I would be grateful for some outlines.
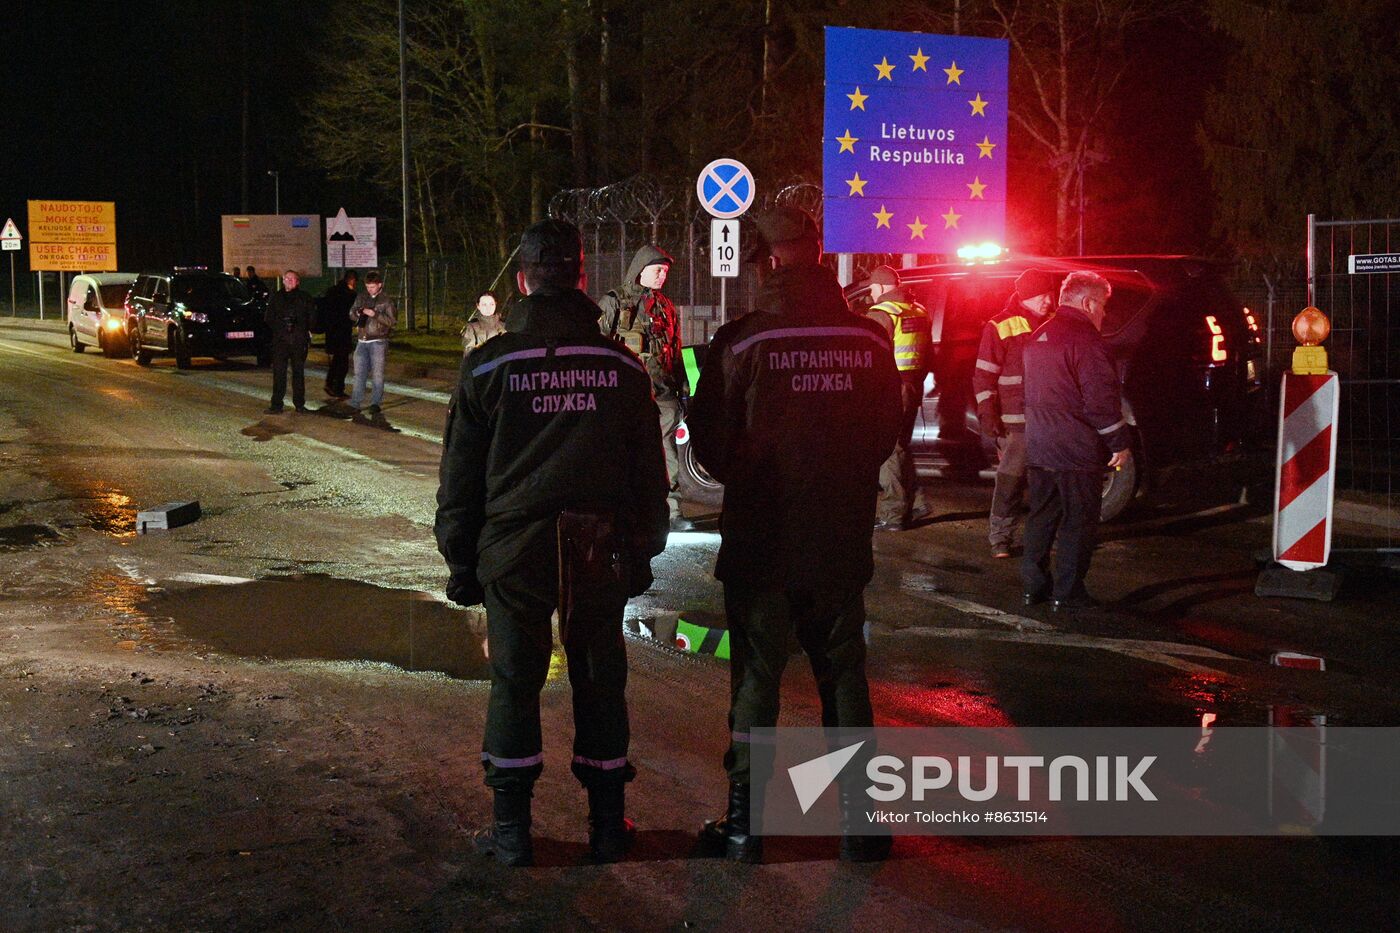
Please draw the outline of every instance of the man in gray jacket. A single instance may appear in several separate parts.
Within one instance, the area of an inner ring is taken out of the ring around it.
[[[376,271],[365,276],[366,292],[358,295],[348,314],[358,333],[358,340],[354,356],[354,381],[350,406],[359,412],[363,403],[367,378],[372,380],[372,392],[367,412],[374,415],[379,412],[384,390],[384,371],[388,342],[396,322],[396,305],[383,291],[383,277]]]

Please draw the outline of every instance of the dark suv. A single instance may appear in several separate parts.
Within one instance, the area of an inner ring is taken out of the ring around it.
[[[1259,328],[1252,315],[1231,294],[1216,263],[1184,256],[1120,256],[1108,257],[1016,259],[975,265],[950,263],[901,270],[902,286],[931,313],[936,358],[912,440],[919,473],[972,473],[995,464],[994,442],[978,434],[972,380],[983,324],[1004,307],[1017,275],[1031,266],[1064,274],[1082,268],[1107,277],[1113,288],[1102,333],[1117,364],[1124,389],[1124,415],[1134,429],[1134,459],[1130,467],[1106,474],[1102,513],[1105,520],[1115,517],[1165,468],[1243,460],[1250,442],[1257,439],[1266,418]],[[846,290],[853,309],[862,313],[870,304],[868,281]]]
[[[238,277],[201,268],[177,268],[168,272],[141,273],[134,284],[126,304],[127,332],[133,360],[146,366],[157,353],[173,354],[178,368],[189,368],[194,356],[212,356],[220,359],[241,355],[253,355],[261,366],[270,360],[261,304]]]

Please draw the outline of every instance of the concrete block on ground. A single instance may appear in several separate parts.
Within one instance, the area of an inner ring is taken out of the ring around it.
[[[640,620],[640,630],[644,635],[669,646],[674,646],[679,616],[679,612],[664,612]]]
[[[1256,582],[1255,595],[1261,597],[1271,597],[1309,599],[1320,601],[1331,601],[1336,597],[1342,578],[1337,572],[1324,568],[1305,571],[1294,571],[1275,563],[1265,568],[1260,574]]]
[[[166,530],[192,523],[201,517],[200,503],[196,500],[166,503],[151,509],[138,512],[136,523],[138,533],[145,533],[151,530]]]

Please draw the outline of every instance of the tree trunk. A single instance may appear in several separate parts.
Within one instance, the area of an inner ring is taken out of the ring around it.
[[[610,175],[611,120],[609,88],[609,78],[611,50],[610,24],[606,5],[602,5],[600,19],[599,69],[598,84],[599,112],[596,153],[598,154],[599,182],[606,183]]]
[[[584,120],[584,98],[581,81],[578,77],[578,43],[574,41],[574,35],[572,31],[564,40],[564,69],[568,77],[568,127],[574,158],[574,185],[576,189],[588,184],[588,138]]]
[[[539,107],[537,103],[531,107],[531,126],[529,131],[530,149],[530,201],[531,223],[538,222],[544,218],[544,180],[541,174],[542,131],[539,126]]]
[[[769,111],[768,103],[775,57],[776,53],[773,23],[773,12],[774,0],[765,0],[764,5],[762,29],[762,57],[759,116],[767,115]]]

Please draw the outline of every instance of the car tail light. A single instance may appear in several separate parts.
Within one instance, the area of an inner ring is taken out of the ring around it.
[[[1229,360],[1229,348],[1226,344],[1225,328],[1222,327],[1216,314],[1207,314],[1201,322],[1204,326],[1200,330],[1195,349],[1191,353],[1191,357],[1203,366],[1213,367],[1224,366]]]
[[[1262,342],[1262,337],[1259,323],[1254,313],[1247,307],[1243,308],[1246,325],[1249,331],[1250,341],[1257,344]]]

